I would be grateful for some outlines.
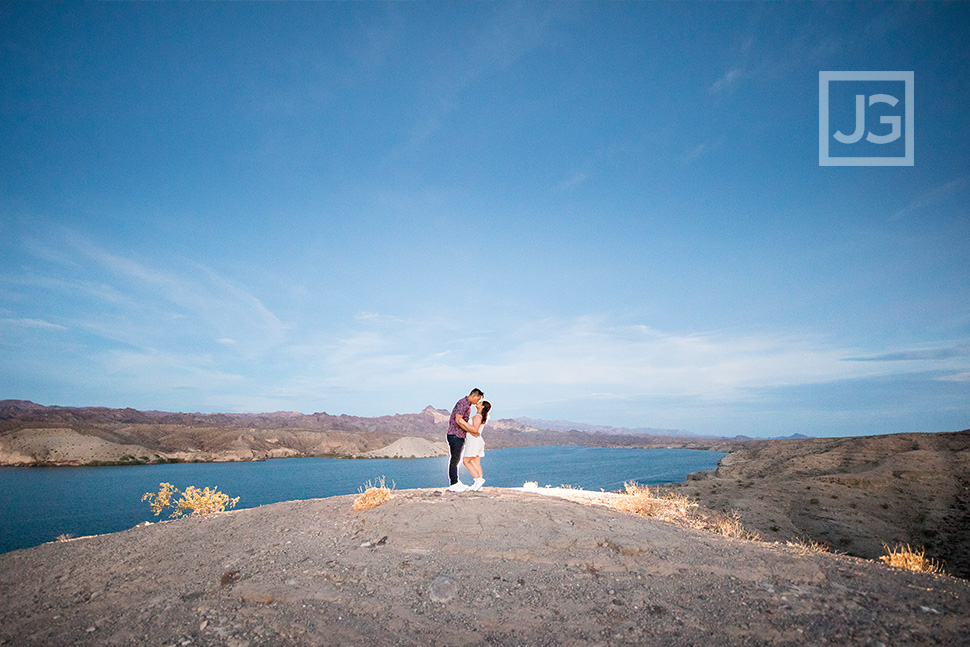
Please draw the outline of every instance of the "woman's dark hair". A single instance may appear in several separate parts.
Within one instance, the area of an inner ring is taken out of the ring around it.
[[[483,405],[482,410],[482,424],[486,424],[488,417],[489,410],[490,412],[491,404],[487,401],[483,401],[482,404]]]

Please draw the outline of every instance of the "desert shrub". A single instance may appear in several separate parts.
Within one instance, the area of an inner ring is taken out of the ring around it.
[[[668,494],[664,496],[654,495],[647,486],[632,481],[624,483],[625,496],[617,499],[613,505],[618,509],[644,516],[658,518],[662,520],[671,521],[685,518],[690,510],[698,507],[685,496],[678,494]]]
[[[64,533],[56,537],[56,542],[63,542],[70,541],[76,537],[70,533]]]
[[[688,527],[717,533],[724,536],[754,541],[760,540],[760,534],[746,529],[740,521],[739,514],[735,510],[728,513],[715,512],[701,507],[682,494],[670,493],[662,496],[653,494],[648,487],[634,482],[626,482],[624,496],[618,497],[609,504],[616,509],[669,522]]]
[[[745,528],[740,519],[740,512],[733,510],[728,513],[718,513],[709,519],[710,529],[718,534],[728,537],[753,541],[759,541],[761,538],[757,532]]]
[[[237,503],[240,497],[230,499],[227,495],[218,491],[216,487],[199,489],[194,486],[189,486],[181,493],[181,497],[173,503],[173,497],[178,494],[179,490],[169,483],[161,483],[159,491],[146,493],[142,496],[142,501],[148,500],[153,513],[158,517],[165,508],[173,507],[170,518],[176,518],[189,513],[196,515],[202,515],[225,511],[226,505],[233,509]]]
[[[824,544],[807,538],[798,537],[785,543],[787,546],[792,548],[802,554],[830,552],[829,547]]]
[[[678,521],[682,522],[688,519],[691,512],[698,507],[696,503],[691,502],[686,495],[669,493],[663,496],[653,494],[647,486],[632,481],[624,483],[625,496],[616,499],[612,505],[618,509],[644,516],[656,518],[667,521]]]
[[[909,544],[898,544],[891,549],[888,545],[883,544],[887,554],[880,557],[880,560],[894,567],[920,572],[933,573],[945,573],[942,564],[925,556],[925,549],[921,547],[915,550],[911,548]]]
[[[359,489],[360,494],[355,500],[353,506],[354,510],[369,510],[377,507],[392,498],[393,482],[390,488],[386,486],[385,476],[382,476],[374,482],[369,481]]]

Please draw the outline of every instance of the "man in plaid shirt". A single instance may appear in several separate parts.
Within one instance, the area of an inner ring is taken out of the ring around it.
[[[449,491],[460,492],[467,490],[468,486],[460,482],[458,476],[458,465],[460,461],[461,453],[465,441],[466,433],[456,421],[456,417],[461,416],[467,423],[470,414],[471,406],[477,404],[483,397],[484,393],[476,387],[468,395],[457,402],[450,416],[447,437],[450,449],[449,478],[450,482]]]

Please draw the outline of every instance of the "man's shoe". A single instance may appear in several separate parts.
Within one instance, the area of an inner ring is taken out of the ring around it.
[[[460,481],[454,484],[447,488],[450,492],[462,492],[467,491],[468,487]]]

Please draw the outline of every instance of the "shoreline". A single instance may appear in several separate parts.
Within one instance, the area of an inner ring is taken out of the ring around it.
[[[446,453],[435,456],[388,456],[357,454],[336,453],[324,454],[261,456],[250,458],[229,457],[221,458],[217,457],[192,459],[175,457],[171,458],[165,457],[147,461],[138,459],[107,461],[94,460],[85,462],[63,461],[37,461],[16,463],[0,462],[0,471],[4,468],[46,468],[146,466],[173,464],[210,464],[263,462],[274,460],[309,458],[326,458],[344,460],[372,460],[393,459],[410,460],[414,459],[447,457]],[[738,450],[718,449],[710,446],[692,447],[669,443],[650,446],[619,446],[608,444],[597,445],[593,444],[538,444],[532,445],[526,444],[495,447],[489,447],[491,451],[508,449],[527,448],[585,447],[593,449],[649,450],[662,449],[685,449],[697,451],[707,451],[728,454]],[[387,447],[367,453],[379,452]]]

